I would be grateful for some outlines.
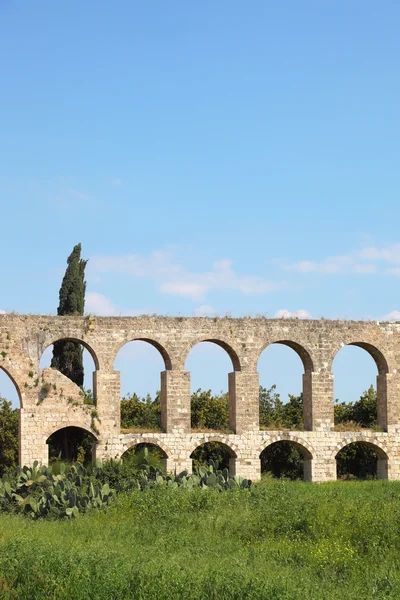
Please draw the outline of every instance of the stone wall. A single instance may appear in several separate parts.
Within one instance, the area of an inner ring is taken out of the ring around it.
[[[260,452],[270,444],[283,439],[291,440],[305,457],[305,479],[316,481],[336,479],[336,454],[343,446],[355,441],[363,441],[373,445],[379,455],[378,472],[380,477],[400,480],[400,324],[391,323],[315,320],[147,317],[59,317],[7,314],[0,316],[0,366],[10,377],[16,386],[20,400],[20,464],[30,464],[36,459],[43,463],[48,461],[47,439],[54,431],[69,426],[78,426],[92,432],[97,439],[96,454],[98,458],[119,457],[131,446],[142,442],[155,443],[163,450],[168,470],[192,469],[190,455],[196,447],[209,441],[219,441],[226,445],[231,455],[231,471],[256,480],[260,475]],[[162,433],[120,434],[120,376],[113,368],[115,358],[121,347],[132,340],[143,340],[158,348],[164,360],[165,368],[161,375]],[[272,343],[286,344],[299,354],[304,366],[303,387],[306,432],[259,431],[257,360],[265,348]],[[333,425],[333,386],[332,363],[336,354],[345,345],[357,345],[369,352],[377,366],[378,419],[382,432],[335,432]],[[190,373],[184,370],[186,358],[192,347],[202,341],[214,342],[224,348],[232,360],[232,371],[229,375],[229,401],[231,434],[201,434],[190,430]],[[40,358],[47,347],[62,338],[81,342],[92,355],[95,365],[94,384],[97,402],[95,418],[92,408],[84,405],[80,390],[60,373],[52,369],[39,370]]]

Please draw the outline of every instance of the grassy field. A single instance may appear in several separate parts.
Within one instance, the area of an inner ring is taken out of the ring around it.
[[[289,600],[351,600],[400,598],[400,482],[341,482],[326,484],[311,484],[267,480],[246,491],[217,493],[212,490],[157,489],[120,496],[106,512],[98,511],[71,521],[30,521],[22,516],[0,515],[0,598],[76,600],[126,599]]]

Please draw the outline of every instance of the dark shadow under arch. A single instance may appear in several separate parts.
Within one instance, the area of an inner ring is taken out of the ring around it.
[[[337,465],[337,479],[388,479],[388,454],[381,448],[372,442],[361,440],[363,441],[354,441],[343,445],[337,453],[335,457]]]
[[[45,441],[49,448],[49,463],[59,460],[70,462],[75,462],[79,461],[83,464],[87,464],[94,460],[97,442],[96,436],[85,428],[73,426],[69,426],[55,430]]]
[[[138,441],[137,443],[133,443],[121,456],[121,460],[126,463],[129,467],[135,471],[138,471],[152,466],[161,470],[166,473],[168,454],[158,443],[154,442]]]
[[[195,449],[191,452],[190,457],[192,459],[194,468],[208,464],[210,460],[217,464],[218,469],[228,469],[231,475],[235,475],[235,462],[237,458],[236,452],[228,445],[219,441],[210,440],[198,444]]]
[[[300,443],[293,440],[280,440],[273,441],[264,448],[260,454],[261,468],[261,473],[270,473],[274,477],[280,478],[284,477],[292,480],[303,479],[306,481],[312,481],[312,455],[310,451]]]

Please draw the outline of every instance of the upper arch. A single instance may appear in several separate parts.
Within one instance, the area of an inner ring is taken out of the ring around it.
[[[18,384],[15,379],[11,373],[7,368],[2,365],[0,365],[0,370],[2,370],[9,378],[13,384],[17,392],[18,397],[20,405],[20,408],[23,408],[22,396],[19,385]]]
[[[295,351],[300,358],[303,364],[305,373],[310,373],[314,371],[314,365],[311,356],[310,352],[302,345],[297,342],[291,340],[280,339],[268,342],[262,347],[257,360],[257,367],[259,361],[262,354],[266,348],[273,344],[281,344],[286,346],[290,348]]]
[[[133,337],[121,343],[117,348],[114,358],[113,362],[113,366],[120,350],[127,344],[134,341],[140,341],[145,342],[151,345],[158,350],[162,357],[164,361],[165,369],[168,370],[172,370],[172,363],[170,355],[163,345],[157,341],[153,339],[148,338],[141,336]]]
[[[96,353],[90,345],[85,341],[79,338],[71,337],[61,337],[55,339],[50,342],[49,341],[42,350],[42,352],[40,357],[40,361],[46,349],[58,342],[67,341],[72,341],[80,344],[88,351],[92,358],[95,366],[95,370],[100,370],[100,366],[98,358]]]
[[[335,353],[332,362],[332,364],[338,354],[343,347],[348,346],[354,346],[359,347],[368,352],[374,360],[378,370],[378,374],[388,374],[389,370],[388,364],[384,355],[377,347],[369,343],[363,342],[356,341],[352,342],[348,342],[340,347]]]
[[[238,355],[231,345],[231,344],[221,339],[217,339],[212,337],[206,337],[200,338],[192,342],[187,352],[184,360],[184,364],[186,364],[189,355],[191,351],[196,345],[200,343],[205,342],[213,343],[219,346],[226,351],[230,358],[231,359],[234,371],[241,371],[241,363]]]

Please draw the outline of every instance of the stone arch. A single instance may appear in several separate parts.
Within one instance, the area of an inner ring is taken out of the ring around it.
[[[223,468],[227,467],[231,475],[236,474],[236,464],[239,459],[237,447],[222,436],[212,435],[210,436],[206,436],[197,441],[197,443],[193,444],[189,456],[192,461],[195,460],[194,453],[199,449],[211,443],[216,443],[224,449],[225,453],[225,458],[222,458],[222,463],[219,468]],[[215,458],[220,461],[220,457],[212,457]]]
[[[238,447],[227,439],[226,436],[220,435],[209,435],[199,438],[196,442],[192,442],[189,448],[189,455],[191,456],[194,451],[201,446],[208,443],[212,442],[216,442],[226,447],[232,458],[240,458]]]
[[[377,458],[376,465],[376,472],[370,472],[371,465],[368,465],[369,459],[367,461],[367,467],[363,475],[362,471],[357,473],[357,469],[356,467],[356,476],[367,477],[367,478],[372,475],[379,479],[388,479],[388,465],[389,459],[386,447],[376,439],[371,440],[354,436],[353,438],[347,439],[344,443],[338,444],[334,456],[334,460],[336,461],[337,473],[339,476],[339,467],[338,456],[341,450],[353,444],[356,445],[365,446],[373,450]],[[360,467],[360,462],[358,462],[358,470]],[[358,461],[360,461],[359,457]]]
[[[123,451],[121,454],[121,456],[130,449],[140,444],[150,444],[158,447],[165,454],[165,458],[169,458],[173,455],[171,451],[167,445],[158,439],[153,437],[142,437],[140,438],[136,438],[128,442],[124,442],[123,447]]]
[[[354,346],[359,347],[368,352],[375,362],[377,367],[378,373],[381,375],[389,373],[389,368],[388,363],[382,351],[377,347],[369,343],[358,341],[354,341],[352,342],[348,342],[341,344],[339,348],[337,348],[335,352],[332,361],[332,365],[335,358],[342,348],[346,346]]]
[[[83,453],[83,465],[96,459],[96,449],[99,441],[98,436],[90,429],[86,426],[82,426],[79,422],[65,422],[62,427],[56,427],[50,434],[46,436],[45,441],[48,448],[48,452],[49,462],[52,458],[57,460],[60,456],[62,460],[69,462],[73,462],[78,460],[82,451]],[[53,458],[51,455],[53,451]]]
[[[262,350],[258,353],[257,364],[257,370],[261,356],[265,349],[273,345],[282,345],[288,347],[296,353],[302,362],[304,370],[302,377],[303,413],[303,428],[306,430],[312,430],[313,425],[312,394],[312,381],[314,369],[314,363],[311,352],[306,346],[295,341],[284,338],[277,338],[277,339],[269,341],[263,345]]]
[[[229,357],[232,363],[233,368],[233,372],[228,372],[228,401],[229,421],[228,426],[232,431],[236,432],[237,412],[237,398],[238,394],[237,389],[237,378],[241,369],[241,363],[238,354],[231,344],[220,337],[216,338],[208,336],[200,337],[190,343],[190,348],[186,350],[184,366],[186,364],[191,351],[198,345],[204,342],[211,343],[222,348]]]
[[[339,348],[336,348],[331,363],[331,372],[333,377],[333,362],[342,349],[347,346],[353,346],[361,348],[369,354],[374,361],[376,365],[378,373],[376,379],[377,407],[377,417],[378,425],[385,431],[387,431],[388,425],[388,413],[387,398],[388,394],[387,387],[387,376],[389,372],[389,365],[382,351],[376,346],[367,342],[357,341],[349,341],[351,342],[342,343]]]
[[[296,352],[301,360],[303,364],[305,374],[314,372],[314,363],[312,358],[311,353],[305,346],[297,342],[290,340],[279,338],[275,340],[269,341],[263,345],[258,355],[257,360],[257,365],[261,356],[261,355],[267,347],[273,344],[281,344],[286,346],[290,348]]]
[[[70,341],[75,342],[81,345],[88,351],[92,358],[94,362],[95,368],[96,371],[100,370],[100,365],[99,360],[96,353],[92,347],[85,341],[80,338],[64,336],[60,336],[55,338],[49,342],[47,340],[45,346],[43,346],[39,359],[39,363],[42,356],[46,349],[58,342],[66,341]]]
[[[202,342],[206,342],[213,343],[219,346],[226,351],[232,362],[233,367],[234,371],[241,371],[241,362],[237,353],[230,343],[224,340],[220,336],[217,338],[207,336],[203,337],[197,338],[190,344],[190,347],[186,349],[184,360],[184,365],[186,362],[189,354],[194,347],[198,344]]]
[[[264,451],[274,445],[286,442],[292,445],[298,452],[302,458],[302,463],[294,463],[294,472],[293,467],[289,476],[287,472],[285,476],[288,476],[296,478],[302,474],[304,481],[312,481],[313,477],[313,459],[315,455],[315,450],[306,440],[297,436],[280,434],[273,436],[259,447],[258,457],[260,461],[262,465],[262,455]],[[286,470],[292,458],[290,458],[289,462],[283,460],[282,464],[286,465]],[[274,476],[282,476],[282,470],[279,474],[279,468],[277,473],[276,471]],[[272,468],[272,472],[274,472],[273,466],[277,464],[273,461],[271,464]]]
[[[62,424],[62,426],[56,425],[58,426],[51,425],[46,429],[44,435],[47,442],[49,437],[58,431],[69,427],[73,427],[81,429],[92,435],[96,440],[97,443],[99,440],[99,435],[94,432],[85,424],[77,420],[69,421]]]
[[[115,361],[120,350],[127,344],[134,341],[140,341],[145,342],[151,345],[157,349],[161,355],[164,361],[165,370],[172,370],[173,367],[171,359],[170,354],[166,349],[164,345],[154,339],[141,336],[132,336],[118,345],[115,350],[114,355],[113,366],[115,363]]]
[[[376,452],[379,458],[385,459],[389,459],[387,452],[387,447],[376,438],[369,438],[358,436],[352,436],[341,440],[337,443],[331,453],[330,458],[331,460],[335,460],[338,453],[344,448],[349,445],[353,443],[362,443],[368,446],[373,448]]]
[[[269,446],[275,443],[282,441],[288,441],[293,443],[299,450],[305,458],[313,459],[315,455],[315,450],[311,444],[305,439],[299,436],[289,435],[281,434],[272,436],[267,440],[266,440],[257,448],[256,453],[257,457]]]
[[[18,397],[20,405],[20,408],[23,408],[23,403],[21,391],[20,387],[17,382],[15,377],[14,377],[9,369],[2,365],[0,365],[0,370],[2,370],[7,376],[13,384],[16,390]]]

